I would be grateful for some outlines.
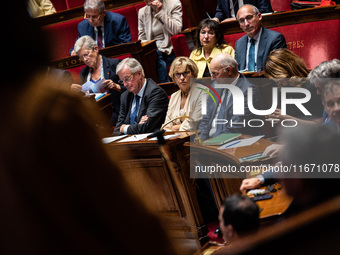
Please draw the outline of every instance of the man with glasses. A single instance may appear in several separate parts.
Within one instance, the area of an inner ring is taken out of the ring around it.
[[[211,60],[210,67],[211,78],[213,81],[212,87],[216,90],[221,100],[222,104],[218,103],[216,107],[211,97],[208,98],[207,107],[207,113],[203,117],[198,129],[201,131],[201,135],[202,141],[215,137],[223,133],[239,133],[255,135],[260,133],[259,128],[251,127],[247,127],[247,121],[255,117],[250,111],[246,103],[244,105],[244,115],[233,115],[233,104],[234,98],[231,92],[226,88],[217,88],[215,84],[233,85],[237,86],[242,92],[244,96],[244,103],[247,102],[248,94],[247,92],[248,88],[252,88],[252,96],[255,109],[260,109],[260,103],[257,88],[252,84],[241,74],[239,74],[237,67],[238,65],[236,60],[226,53],[220,53]],[[226,123],[219,123],[222,119]],[[216,95],[216,101],[219,101]]]
[[[116,127],[114,131],[114,135],[127,134],[138,134],[147,133],[159,130],[165,119],[169,100],[166,92],[151,79],[149,78],[145,78],[144,70],[140,63],[135,58],[126,58],[117,65],[117,73],[120,79],[119,83],[125,86],[127,90],[121,96],[120,110]]]
[[[111,46],[129,42],[131,41],[131,36],[129,26],[124,16],[110,11],[106,11],[104,2],[101,0],[86,0],[84,4],[84,12],[85,10],[84,19],[86,19],[78,24],[78,38],[87,35],[91,36],[95,40],[97,44],[99,49]],[[70,51],[70,55],[76,55],[72,47]]]
[[[278,32],[267,29],[263,27],[261,22],[262,16],[258,9],[252,5],[244,5],[237,11],[237,19],[239,23],[241,28],[246,34],[246,35],[237,40],[235,46],[235,58],[239,65],[239,70],[258,71],[263,70],[266,59],[268,55],[272,50],[282,48],[287,48],[286,42],[284,36]]]

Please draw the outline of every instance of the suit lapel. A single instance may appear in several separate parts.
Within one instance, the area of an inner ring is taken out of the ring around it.
[[[258,50],[257,57],[256,66],[257,64],[257,70],[260,70],[264,66],[263,59],[264,52],[266,48],[267,40],[267,35],[268,37],[267,30],[267,29],[263,27],[262,29],[262,33],[260,38]]]
[[[104,35],[105,47],[108,47],[108,42],[110,31],[110,29],[112,29],[110,25],[109,19],[108,19],[107,15],[109,15],[109,13],[110,12],[106,11],[106,14],[104,18]],[[114,30],[113,32],[115,32]]]
[[[106,79],[110,79],[111,75],[111,68],[107,59],[107,58],[102,56],[103,66],[104,78]]]
[[[146,17],[152,17],[151,11],[151,7],[150,6],[146,6],[145,11],[144,21],[147,21],[145,22],[144,22],[147,28],[145,29],[146,33],[146,38],[147,40],[151,40],[151,34],[152,28],[153,18],[150,19]]]
[[[240,41],[241,47],[241,49],[245,49],[243,50],[242,51],[239,65],[241,66],[240,69],[245,69],[246,67],[247,50],[248,36],[246,36],[248,35],[244,36],[242,41]]]
[[[143,91],[143,96],[140,103],[139,108],[138,114],[137,116],[137,120],[139,123],[139,119],[140,120],[142,116],[144,111],[146,98],[145,98],[147,94],[148,95],[149,91],[148,93],[148,87],[149,81],[146,77],[146,82],[144,92]]]

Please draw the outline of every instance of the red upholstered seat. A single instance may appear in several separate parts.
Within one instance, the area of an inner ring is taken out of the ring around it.
[[[241,38],[241,37],[245,35],[245,33],[238,33],[234,34],[224,35],[224,38],[227,43],[235,49],[235,44],[237,40]]]
[[[143,3],[136,4],[135,7],[137,15],[138,18],[138,14],[139,10],[140,9],[145,6],[145,5],[144,1]]]
[[[78,36],[77,28],[78,24],[84,19],[83,18],[77,19],[61,23],[43,27],[44,30],[50,38],[51,44],[53,46],[51,50],[53,60],[54,60],[70,56],[69,55],[69,50],[73,47],[76,40]]]
[[[66,0],[67,8],[69,9],[82,6],[84,5],[85,0]]]
[[[312,69],[323,61],[331,60],[335,58],[340,58],[340,33],[339,35],[340,27],[340,20],[327,20],[325,21],[319,21],[285,26],[273,28],[271,29],[281,33],[285,36],[288,48],[304,59],[308,68]]]
[[[183,34],[180,34],[173,36],[170,38],[173,48],[176,57],[183,56],[189,57],[190,55],[190,50],[187,43],[185,36]]]
[[[55,8],[57,12],[62,11],[67,9],[67,5],[65,0],[51,0],[51,1]]]
[[[137,15],[136,9],[134,5],[130,6],[129,6],[114,10],[112,11],[114,12],[123,15],[126,19],[130,28],[131,38],[133,42],[138,40],[138,13]]]
[[[290,3],[291,5],[292,0],[270,0],[272,8],[275,11],[290,11],[291,9]]]

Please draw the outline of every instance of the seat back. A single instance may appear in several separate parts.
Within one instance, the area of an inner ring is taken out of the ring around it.
[[[312,69],[323,61],[331,60],[335,58],[340,58],[340,37],[339,30],[340,32],[340,20],[336,19],[334,20],[318,21],[284,26],[272,28],[272,30],[282,33],[285,37],[288,48],[304,59],[307,67]]]
[[[57,12],[62,11],[68,9],[67,5],[65,0],[51,0],[51,1]]]
[[[79,23],[84,19],[80,18],[78,19],[72,20],[64,22],[43,27],[43,29],[49,37],[50,40],[53,47],[51,50],[52,59],[55,60],[63,58],[69,56],[69,50],[73,47],[76,40],[78,36],[77,27]]]
[[[291,5],[292,0],[270,0],[272,8],[275,11],[290,11],[291,9],[290,3]]]
[[[129,6],[113,10],[111,11],[122,15],[125,17],[130,28],[131,38],[132,41],[134,42],[138,40],[138,13],[136,12],[136,8],[134,5],[130,5],[132,6]]]
[[[85,1],[86,0],[66,0],[67,8],[69,9],[79,7],[84,5]]]

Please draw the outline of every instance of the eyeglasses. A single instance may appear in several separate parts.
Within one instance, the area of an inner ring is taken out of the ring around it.
[[[123,84],[128,82],[131,81],[134,74],[130,75],[132,76],[125,77],[125,78],[118,81],[119,84],[123,85]]]
[[[217,72],[212,71],[214,72],[210,72],[211,77],[215,77],[221,73],[222,70],[224,73],[225,69],[226,68],[221,68],[223,69],[219,69],[221,70]]]
[[[238,20],[239,24],[244,24],[246,19],[249,23],[254,17],[256,15],[254,14],[250,15],[249,15],[244,18],[242,18]]]
[[[84,61],[84,59],[88,58],[92,52],[93,51],[89,51],[87,52],[83,55],[78,57],[80,58],[80,59]]]
[[[94,21],[98,20],[102,14],[96,15],[94,15],[92,16],[85,13],[84,15],[84,19],[92,19]]]
[[[184,79],[185,78],[192,72],[188,71],[185,71],[187,72],[179,73],[175,73],[175,77],[178,79],[180,79],[183,74]]]

